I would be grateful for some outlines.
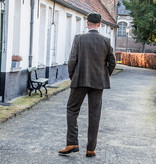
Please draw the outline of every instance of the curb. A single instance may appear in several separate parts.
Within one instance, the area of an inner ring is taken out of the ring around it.
[[[118,67],[116,67],[112,74],[113,75],[115,75],[122,71],[123,71],[123,69]]]

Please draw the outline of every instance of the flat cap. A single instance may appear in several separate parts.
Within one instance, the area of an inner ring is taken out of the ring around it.
[[[89,13],[87,16],[87,20],[90,22],[96,23],[100,23],[101,21],[101,15],[100,14],[96,12],[91,12],[93,13]]]

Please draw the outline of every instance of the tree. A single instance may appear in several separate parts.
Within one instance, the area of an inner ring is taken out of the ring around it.
[[[145,44],[147,44],[156,43],[156,0],[128,0],[130,1],[123,0],[123,3],[126,7],[126,9],[130,10],[130,14],[133,18],[132,27],[133,27],[132,31],[134,35],[134,37],[133,37],[137,43],[142,43],[143,47],[143,53],[145,50]]]

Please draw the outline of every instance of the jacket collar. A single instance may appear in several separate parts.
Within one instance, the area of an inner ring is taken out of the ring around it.
[[[94,29],[92,29],[87,32],[91,33],[99,33],[98,30]]]

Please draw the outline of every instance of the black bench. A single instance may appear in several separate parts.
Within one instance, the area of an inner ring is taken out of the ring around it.
[[[37,73],[37,68],[35,67],[32,67],[28,68],[28,85],[27,87],[29,91],[30,89],[29,96],[31,96],[31,93],[34,89],[36,94],[37,90],[40,92],[40,96],[42,97],[42,94],[41,87],[44,87],[46,91],[46,95],[47,93],[46,83],[47,83],[49,79],[45,78],[38,78]]]

